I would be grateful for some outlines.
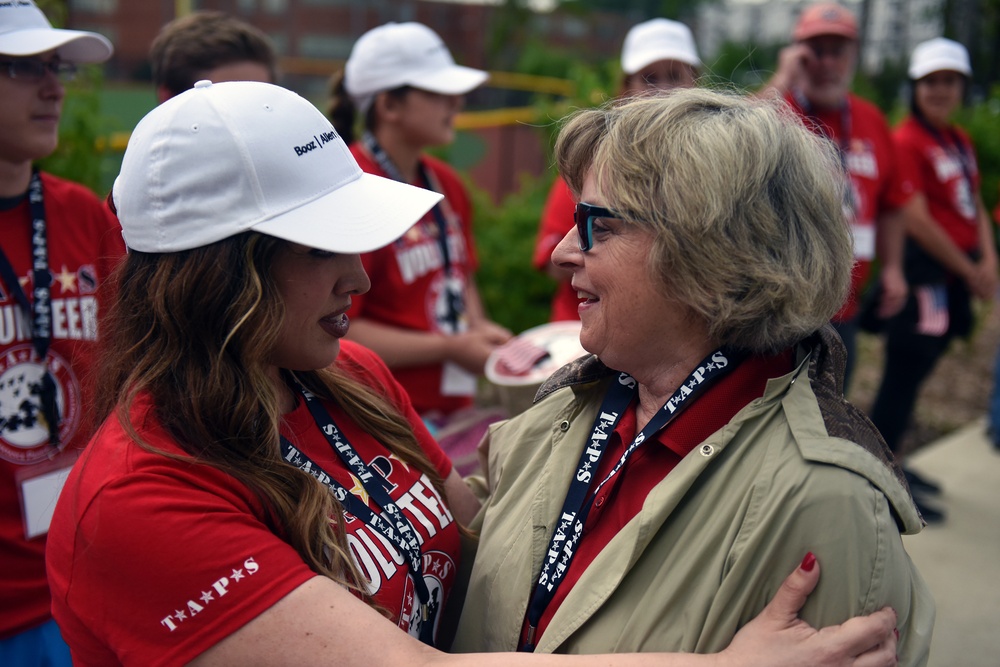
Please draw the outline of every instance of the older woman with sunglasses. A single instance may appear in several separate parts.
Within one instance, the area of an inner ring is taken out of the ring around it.
[[[591,353],[556,372],[539,391],[532,409],[489,431],[487,473],[491,496],[475,523],[482,535],[458,634],[457,649],[583,653],[668,650],[701,653],[722,648],[759,611],[803,553],[812,550],[825,566],[818,594],[803,610],[803,619],[820,627],[891,604],[898,614],[900,665],[925,664],[935,611],[928,590],[904,550],[899,533],[915,533],[922,527],[909,493],[881,437],[842,395],[845,349],[827,322],[842,303],[850,283],[852,244],[841,206],[844,185],[835,151],[777,103],[697,90],[681,90],[578,113],[565,125],[556,147],[558,166],[577,197],[576,226],[555,248],[553,262],[572,272],[582,322],[581,343]]]

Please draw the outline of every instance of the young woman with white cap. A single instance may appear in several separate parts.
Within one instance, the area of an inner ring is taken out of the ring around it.
[[[416,415],[406,395],[373,353],[346,340],[350,302],[370,287],[358,254],[392,241],[441,198],[439,194],[363,173],[322,113],[294,93],[263,82],[202,83],[150,111],[133,132],[112,196],[130,253],[115,275],[119,299],[108,321],[96,411],[104,421],[66,483],[52,522],[48,558],[54,613],[79,665],[365,665],[435,664],[516,665],[837,665],[862,652],[868,665],[894,664],[893,613],[886,611],[817,633],[794,616],[819,577],[814,561],[795,570],[766,611],[725,652],[711,656],[560,656],[517,654],[447,656],[428,647],[457,571],[458,527],[477,505]]]
[[[694,86],[701,63],[691,31],[684,23],[664,18],[656,18],[635,25],[628,32],[622,45],[621,62],[623,77],[620,96],[625,97]],[[532,262],[535,268],[552,276],[558,283],[552,302],[550,321],[579,320],[578,308],[580,300],[570,283],[571,274],[551,263],[552,250],[573,226],[574,198],[563,178],[557,175],[548,195],[543,212]]]
[[[356,300],[352,313],[355,323],[350,337],[377,351],[409,393],[418,412],[434,423],[472,405],[477,380],[491,351],[510,337],[510,333],[486,317],[473,279],[476,263],[469,196],[457,174],[445,163],[425,154],[425,149],[453,142],[455,114],[463,107],[464,95],[485,82],[487,72],[457,65],[440,37],[425,25],[412,23],[388,23],[364,33],[354,45],[342,75],[335,81],[329,114],[364,171],[440,192],[445,198],[394,244],[363,256],[364,267],[377,281],[370,293]],[[352,142],[357,114],[364,115],[364,132],[359,141]]]
[[[896,454],[912,413],[917,393],[953,338],[969,335],[973,322],[970,298],[993,299],[997,286],[997,257],[992,224],[980,195],[980,177],[974,147],[968,135],[950,119],[959,108],[972,71],[967,50],[958,42],[938,37],[915,46],[908,71],[912,84],[911,112],[896,129],[893,137],[903,164],[912,166],[912,179],[918,191],[916,213],[908,224],[904,269],[912,291],[904,311],[887,323],[885,373],[870,416]],[[909,482],[919,507],[926,521],[941,521],[945,516],[928,498],[940,492],[936,484],[908,471]]]

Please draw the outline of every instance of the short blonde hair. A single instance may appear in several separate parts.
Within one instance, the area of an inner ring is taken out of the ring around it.
[[[596,109],[579,111],[568,119],[556,143],[556,158],[562,175],[577,195],[591,170],[606,204],[628,223],[648,227],[656,238],[649,257],[654,279],[662,284],[665,294],[687,306],[706,323],[713,343],[732,345],[758,354],[782,350],[820,327],[841,307],[848,293],[853,260],[852,241],[844,210],[845,180],[835,146],[812,133],[782,102],[747,98],[698,88],[642,97]]]

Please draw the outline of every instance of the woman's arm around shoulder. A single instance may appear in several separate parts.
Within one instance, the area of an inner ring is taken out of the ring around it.
[[[776,667],[810,665],[817,667],[879,667],[895,665],[894,613],[887,609],[867,617],[853,619],[842,625],[816,631],[795,616],[818,580],[819,570],[814,561],[809,571],[809,557],[787,579],[762,614],[743,629],[724,652],[712,655],[677,654],[559,655],[514,653],[447,655],[421,643],[399,629],[335,582],[318,575],[301,585],[261,615],[208,650],[190,664],[202,667],[221,665],[313,666],[376,667],[400,665],[474,665],[478,667],[560,666],[573,667]]]

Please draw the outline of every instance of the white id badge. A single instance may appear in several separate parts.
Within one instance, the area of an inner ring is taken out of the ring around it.
[[[449,396],[471,396],[475,395],[477,387],[477,377],[462,368],[453,362],[446,362],[443,366],[442,378],[440,387],[442,395]]]
[[[854,245],[854,255],[855,259],[865,261],[870,261],[875,258],[876,234],[874,225],[868,225],[852,224],[852,230]]]
[[[25,538],[30,539],[44,535],[48,532],[56,503],[69,475],[77,456],[60,456],[56,461],[27,468],[16,476],[20,492]]]

